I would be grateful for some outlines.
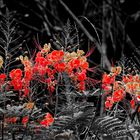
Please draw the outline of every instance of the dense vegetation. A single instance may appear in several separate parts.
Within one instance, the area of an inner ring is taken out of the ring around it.
[[[22,140],[26,139],[55,140],[112,140],[116,139],[125,140],[139,140],[140,134],[140,129],[139,125],[140,121],[140,67],[139,63],[140,53],[139,27],[140,19],[140,1],[114,0],[79,0],[75,1],[61,0],[33,0],[29,1],[15,0],[0,0],[0,139],[5,140]]]

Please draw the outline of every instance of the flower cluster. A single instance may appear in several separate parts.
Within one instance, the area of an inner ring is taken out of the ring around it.
[[[21,56],[19,57],[21,61],[24,66],[24,76],[22,80],[23,84],[24,97],[25,95],[26,97],[29,93],[30,89],[30,82],[32,79],[33,72],[32,71],[32,64],[26,55],[25,57]]]
[[[47,85],[48,90],[51,94],[55,91],[55,87],[58,83],[59,84],[58,78],[59,76],[61,80],[63,75],[67,75],[69,78],[71,82],[77,90],[84,91],[86,86],[87,74],[88,69],[89,71],[89,65],[87,61],[86,55],[84,55],[84,51],[78,49],[76,52],[66,52],[63,50],[52,50],[51,52],[51,45],[49,44],[45,44],[35,56],[35,58],[30,59],[26,56],[20,56],[15,60],[20,60],[22,64],[24,67],[23,69],[19,68],[12,69],[7,75],[3,73],[0,73],[0,89],[1,91],[3,85],[7,82],[8,84],[8,90],[14,89],[12,90],[17,91],[18,91],[20,96],[27,97],[29,97],[24,100],[29,99],[29,103],[26,103],[25,107],[26,109],[31,111],[33,109],[34,103],[31,98],[30,96],[31,88],[31,81],[37,81]],[[9,123],[16,123],[20,121],[25,127],[30,120],[30,116],[31,115],[27,114],[24,116],[20,117],[14,116],[5,118],[5,122],[8,124]],[[54,119],[50,113],[47,113],[43,119],[44,120],[39,120],[39,122],[42,126],[47,127],[51,125],[54,121]],[[0,57],[0,68],[3,67],[4,62],[2,57]],[[63,84],[63,79],[62,82]]]
[[[60,73],[58,72],[63,72],[65,69],[65,63],[63,62],[64,52],[61,50],[52,50],[54,51],[50,52],[50,44],[45,44],[43,49],[39,52],[37,54],[35,59],[35,63],[33,69],[33,73],[39,75],[41,77],[41,81],[47,84],[48,85],[48,89],[51,93],[54,92],[56,83],[57,83],[54,75]]]
[[[10,72],[9,77],[11,78],[10,85],[14,87],[14,90],[22,90],[22,70],[20,69],[14,69]]]
[[[59,73],[67,73],[71,79],[75,84],[78,89],[82,91],[85,90],[85,86],[86,74],[88,68],[88,64],[87,60],[85,56],[83,56],[84,52],[81,50],[77,50],[77,52],[71,52],[73,53],[65,52],[62,50],[52,50],[54,51],[50,52],[50,44],[45,44],[43,49],[39,52],[37,54],[35,59],[35,63],[33,69],[33,73],[35,73],[41,76],[41,80],[46,83],[47,83],[48,87],[48,90],[52,93],[55,89],[55,85],[57,84],[57,80],[55,79],[55,75]]]
[[[51,45],[49,44],[45,44],[43,48],[36,54],[34,63],[30,61],[27,56],[23,57],[23,55],[16,59],[20,60],[24,67],[24,71],[19,68],[14,69],[10,71],[9,76],[10,78],[9,85],[14,88],[15,91],[20,91],[21,94],[23,91],[23,96],[25,96],[25,97],[29,94],[30,90],[30,84],[31,80],[38,80],[48,85],[48,90],[52,93],[54,92],[57,82],[56,78],[59,74],[66,73],[72,81],[72,82],[78,90],[83,91],[85,90],[85,82],[87,78],[87,70],[89,69],[89,65],[83,51],[78,49],[76,52],[65,52],[62,50],[55,50],[51,51]],[[6,78],[6,74],[0,74],[0,85],[4,84]],[[0,63],[1,67],[3,63],[3,60],[1,56],[0,58]]]
[[[106,102],[105,103],[105,107],[109,109],[111,109],[114,103],[121,101],[124,97],[124,92],[121,88],[120,90],[117,90],[113,92],[112,96],[108,96]]]
[[[123,81],[125,85],[125,88],[126,92],[131,94],[132,96],[132,100],[130,102],[132,108],[134,109],[135,107],[135,103],[136,105],[139,100],[140,102],[140,75],[136,74],[137,75],[129,75],[131,74],[123,76]]]
[[[135,94],[139,95],[140,93],[140,75],[136,74],[137,75],[129,75],[123,76],[123,81],[125,84],[126,88],[126,92],[133,94]]]
[[[23,96],[27,96],[29,93],[30,86],[30,82],[32,78],[32,70],[31,63],[28,59],[28,57],[24,57],[24,59],[21,55],[20,58],[20,59],[22,63],[24,66],[24,71],[23,71],[20,69],[14,69],[10,72],[9,77],[11,78],[10,85],[11,86],[15,87],[14,88],[14,90],[18,91],[22,91],[24,92]]]
[[[140,91],[140,75],[137,74],[135,75],[130,74],[124,75],[123,76],[120,74],[122,70],[121,71],[121,67],[117,66],[119,67],[113,67],[111,68],[111,72],[109,74],[105,73],[103,75],[102,83],[102,87],[104,91],[108,96],[105,103],[105,107],[108,109],[111,109],[114,103],[118,102],[124,99],[124,98],[126,94],[127,93],[131,94],[132,98],[133,98],[130,102],[130,103],[133,109],[135,104],[139,99]],[[118,76],[122,79],[120,80],[116,80],[117,75]],[[138,100],[133,100],[136,99]]]
[[[48,126],[52,125],[53,121],[54,123],[54,118],[53,117],[50,113],[46,113],[46,114],[43,120],[40,121],[40,125],[42,125],[44,127],[50,127]],[[11,123],[9,124],[14,124],[21,119],[17,118],[19,117],[8,117],[4,119],[6,120],[4,121],[8,124]],[[22,123],[25,128],[26,126],[29,121],[29,116],[23,116],[21,122]]]
[[[89,67],[87,60],[85,56],[83,56],[84,52],[81,50],[77,50],[77,52],[73,52],[71,53],[67,52],[64,58],[65,63],[66,61],[67,68],[66,66],[66,71],[71,79],[75,82],[73,83],[76,83],[78,89],[82,91],[85,90],[85,81],[87,78],[86,74]]]

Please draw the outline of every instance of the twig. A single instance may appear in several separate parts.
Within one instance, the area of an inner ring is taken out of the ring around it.
[[[40,30],[33,26],[27,24],[23,22],[16,20],[17,22],[29,28],[30,29],[31,29],[37,32],[42,32]]]
[[[59,85],[60,73],[58,73],[58,77],[57,80],[58,84],[56,86],[56,97],[55,110],[54,116],[56,116],[58,108],[58,89]]]
[[[35,106],[35,101],[34,104],[30,113],[28,116],[28,121],[26,125],[26,127],[24,131],[24,133],[21,140],[24,140],[24,138],[26,134],[28,128],[29,120],[30,122],[30,117],[32,113]]]

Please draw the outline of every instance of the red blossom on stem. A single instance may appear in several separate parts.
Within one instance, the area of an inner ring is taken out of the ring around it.
[[[69,64],[70,68],[75,69],[73,68],[78,68],[80,65],[80,60],[76,59],[74,59],[70,61]]]
[[[113,105],[113,100],[111,96],[107,97],[107,100],[105,102],[105,108],[107,109],[111,109]]]
[[[131,108],[134,109],[135,109],[135,102],[133,98],[130,102]]]
[[[85,89],[85,82],[83,81],[82,80],[79,84],[79,89],[80,91],[84,91]]]
[[[59,63],[54,64],[54,68],[59,72],[63,72],[65,70],[66,64],[63,62]]]
[[[12,85],[10,86],[13,86],[15,91],[22,90],[22,81],[17,79],[18,80],[11,80],[10,84]]]
[[[25,127],[28,122],[29,120],[29,117],[28,116],[24,116],[22,119],[22,123]]]
[[[6,78],[6,74],[0,74],[0,81],[4,81]]]
[[[48,54],[47,58],[52,62],[56,62],[62,60],[64,56],[64,54],[63,50],[55,50],[53,51],[49,54]]]
[[[51,125],[54,121],[54,119],[50,113],[48,113],[45,115],[45,119],[43,119],[40,123],[42,126],[47,127]]]
[[[9,75],[11,79],[11,83],[10,81],[11,86],[15,87],[14,88],[14,90],[21,90],[22,88],[22,80],[21,82],[22,74],[22,70],[20,69],[13,69],[10,73]]]
[[[124,92],[121,88],[120,90],[116,90],[113,94],[113,100],[114,102],[118,102],[122,100],[124,96],[123,94]]]
[[[103,75],[102,83],[105,84],[112,84],[114,82],[115,78],[115,77],[105,73]]]
[[[84,71],[80,73],[79,72],[77,77],[79,81],[83,81],[86,80],[87,76],[86,78],[86,71]]]
[[[13,69],[10,73],[9,75],[12,80],[15,79],[21,79],[22,75],[22,70],[20,69]]]
[[[7,78],[6,74],[0,74],[0,90],[1,88],[1,84],[2,86],[5,82],[6,76]]]
[[[39,49],[41,50],[36,54],[35,62],[34,64],[30,62],[27,56],[24,57],[22,56],[19,57],[24,67],[23,75],[21,69],[15,69],[10,72],[9,76],[11,79],[10,83],[14,88],[14,90],[19,90],[23,91],[24,95],[22,96],[26,97],[29,93],[30,89],[30,81],[35,78],[32,77],[35,76],[40,76],[40,81],[44,82],[42,83],[47,83],[48,87],[48,89],[50,92],[51,93],[55,91],[55,86],[57,82],[56,83],[55,77],[58,73],[62,73],[63,72],[68,74],[72,81],[74,81],[74,82],[80,91],[86,90],[85,89],[85,82],[87,78],[86,73],[89,67],[89,65],[87,61],[86,56],[83,56],[84,52],[81,50],[77,50],[77,52],[71,52],[73,53],[65,52],[62,50],[52,50],[54,51],[50,52],[50,45],[45,44],[43,49]]]

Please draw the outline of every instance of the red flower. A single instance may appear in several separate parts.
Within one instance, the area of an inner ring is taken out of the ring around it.
[[[63,50],[59,50],[59,55],[61,58],[65,55],[64,54]]]
[[[22,88],[22,80],[21,82],[22,73],[21,69],[13,69],[10,73],[9,75],[12,80],[11,79],[11,84],[14,88],[14,90],[21,90]]]
[[[60,63],[56,63],[54,66],[55,69],[59,72],[63,72],[65,70],[65,66],[66,66],[64,62]]]
[[[48,89],[50,93],[53,93],[55,91],[55,87],[51,85],[47,87],[49,88]]]
[[[64,56],[64,52],[61,50],[53,50],[55,51],[51,51],[53,52],[49,54],[48,57],[51,61],[57,61],[62,60],[63,56]]]
[[[85,82],[83,81],[82,80],[79,84],[79,89],[80,91],[84,91],[85,89]]]
[[[22,96],[26,97],[29,93],[29,89],[27,88],[25,88],[24,91],[24,95]]]
[[[89,65],[88,62],[85,62],[83,63],[79,66],[83,69],[88,69]]]
[[[4,74],[0,74],[0,80],[3,81],[6,79],[6,75]]]
[[[52,51],[51,55],[52,53],[52,57],[56,57],[58,54],[58,50],[53,50],[55,51]]]
[[[52,79],[55,77],[53,75],[57,72],[56,69],[54,69],[51,71],[52,75],[51,77],[54,77]],[[61,69],[63,72],[62,68],[61,66]]]
[[[107,91],[111,91],[112,87],[112,86],[104,84],[102,84],[102,86],[103,90]]]
[[[53,80],[50,78],[49,77],[46,81],[46,82],[48,85],[48,89],[50,93],[53,93],[55,89],[56,81],[57,80]]]
[[[40,76],[44,76],[46,74],[46,70],[42,67],[39,69],[38,70],[38,71],[40,75]]]
[[[22,123],[25,127],[27,123],[29,119],[29,117],[28,116],[24,116],[22,119]]]
[[[123,90],[121,88],[120,90],[116,90],[113,94],[113,100],[114,102],[118,102],[122,100],[124,96],[123,95]]]
[[[46,73],[49,75],[51,75],[51,69],[47,67],[46,69]]]
[[[79,72],[77,77],[79,81],[83,81],[86,80],[87,76],[86,78],[86,73],[85,72],[81,72],[80,74]]]
[[[133,98],[130,102],[131,108],[134,109],[135,107],[135,102]]]
[[[125,75],[127,76],[123,76],[123,82],[126,83],[134,81],[133,80],[133,76],[131,75]]]
[[[110,97],[107,97],[107,99],[105,103],[105,108],[111,109],[113,105],[113,102],[112,97],[108,96]]]
[[[21,79],[22,73],[21,69],[13,69],[10,73],[10,75],[9,75],[11,79]]]
[[[0,74],[0,86],[3,85],[6,78],[6,75],[4,74]]]
[[[31,70],[26,70],[24,76],[25,81],[30,81],[32,77],[32,73]]]
[[[111,76],[105,73],[103,76],[103,78],[102,83],[105,84],[110,84],[114,82],[115,78],[114,76]]]
[[[123,82],[125,83],[129,82],[129,78],[127,76],[123,76]]]
[[[136,74],[133,78],[135,82],[140,82],[140,75]]]
[[[36,55],[36,57],[41,57],[41,52],[38,52]]]
[[[105,104],[105,108],[111,109],[113,105],[113,103],[109,101],[106,101]]]
[[[54,119],[50,113],[47,113],[44,120],[43,120],[39,123],[45,127],[48,127],[50,125],[54,122]]]
[[[16,117],[11,117],[13,118],[6,118],[5,122],[6,121],[8,123],[16,123],[17,119]]]
[[[16,117],[13,117],[9,120],[13,123],[16,123],[17,119]]]
[[[138,96],[137,97],[137,101],[140,101],[140,95]]]
[[[14,88],[14,90],[22,90],[22,81],[17,79],[14,80],[13,81],[12,79],[11,84]]]
[[[35,64],[32,70],[34,74],[35,73],[38,73],[39,68],[38,64]]]
[[[71,68],[73,69],[74,68],[78,68],[80,65],[80,60],[76,59],[74,59],[69,62]]]
[[[44,67],[47,65],[47,62],[45,58],[43,57],[36,57],[35,62],[36,60],[36,64],[37,63]]]
[[[46,113],[45,118],[46,119],[50,120],[48,119],[52,120],[50,121],[54,120],[51,114],[50,113]]]

